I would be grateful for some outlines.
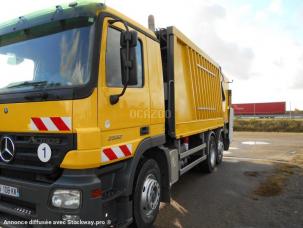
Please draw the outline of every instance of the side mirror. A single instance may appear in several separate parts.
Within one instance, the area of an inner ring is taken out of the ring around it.
[[[136,31],[123,31],[122,33],[121,31],[120,44],[121,48],[127,48],[127,44],[129,41],[129,48],[134,47],[138,46],[137,45],[138,35]]]
[[[110,101],[111,105],[117,104],[119,102],[119,98],[124,95],[124,94],[126,90],[129,85],[137,85],[138,81],[137,80],[137,63],[136,48],[138,40],[138,35],[136,31],[129,31],[128,27],[127,22],[119,20],[112,20],[111,24],[116,22],[119,21],[123,23],[126,29],[126,31],[121,32],[120,43],[120,55],[121,67],[122,79],[123,89],[121,93],[119,94],[115,94],[110,96]]]
[[[137,63],[136,48],[138,40],[136,31],[124,31],[121,33],[120,44],[121,47],[120,52],[121,60],[121,64],[122,82],[123,86],[133,85],[137,85],[138,81],[137,78]]]

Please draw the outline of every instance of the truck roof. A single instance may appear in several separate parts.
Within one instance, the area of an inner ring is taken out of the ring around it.
[[[101,11],[109,13],[119,17],[126,20],[136,27],[148,34],[156,39],[156,37],[154,33],[145,27],[136,22],[117,11],[111,8],[106,6],[105,4],[99,3],[94,0],[87,1],[75,2],[72,3],[59,5],[52,7],[46,8],[26,15],[1,23],[0,24],[0,36],[10,33],[16,32],[30,28],[36,26],[41,25],[55,21],[83,16],[94,16],[98,15]]]

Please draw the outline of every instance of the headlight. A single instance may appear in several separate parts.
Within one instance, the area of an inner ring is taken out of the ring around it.
[[[73,209],[77,209],[80,207],[81,199],[81,192],[78,190],[56,190],[53,192],[52,199],[52,204],[53,206],[58,208]]]

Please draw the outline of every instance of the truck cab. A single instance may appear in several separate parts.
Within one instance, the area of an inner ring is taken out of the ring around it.
[[[128,181],[136,175],[131,167],[136,163],[120,163],[134,156],[140,145],[146,149],[162,144],[165,140],[164,131],[164,100],[160,49],[155,34],[130,19],[99,3],[59,6],[17,19],[1,26],[0,35],[0,138],[1,142],[0,163],[1,204],[0,211],[5,217],[28,221],[32,219],[62,220],[67,221],[79,219],[101,221],[99,225],[126,224],[131,222],[132,206],[129,196],[133,186]],[[123,87],[120,46],[121,34],[127,30],[135,31],[137,35],[133,51],[135,55],[136,73],[131,85],[127,86],[126,91],[116,104],[111,104],[110,96],[121,94]]]

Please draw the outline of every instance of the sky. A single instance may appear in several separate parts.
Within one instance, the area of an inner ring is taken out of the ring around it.
[[[303,0],[188,0],[184,1],[176,0],[155,0],[151,1],[133,0],[105,0],[106,4],[147,27],[147,18],[149,14],[154,14],[157,28],[161,28],[173,25],[177,27],[218,63],[220,64],[225,75],[232,81],[231,86],[233,93],[233,103],[267,102],[282,101],[287,101],[287,109],[303,109],[303,31],[302,27],[303,21]],[[72,2],[64,0],[25,0],[19,1],[11,0],[5,2],[5,7],[0,7],[0,22],[49,6],[56,5],[63,2]]]

